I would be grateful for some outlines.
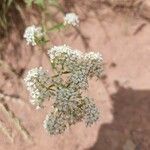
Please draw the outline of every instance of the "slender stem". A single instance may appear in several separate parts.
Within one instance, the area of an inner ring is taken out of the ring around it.
[[[55,25],[54,26],[47,30],[47,32],[50,32],[58,30],[59,31],[64,28],[65,28],[65,27],[64,23],[59,23]]]

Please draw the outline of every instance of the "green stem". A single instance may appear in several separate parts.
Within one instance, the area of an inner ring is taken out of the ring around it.
[[[65,27],[66,26],[62,23],[59,23],[55,25],[54,26],[47,30],[47,32],[56,31],[58,30],[59,31]]]

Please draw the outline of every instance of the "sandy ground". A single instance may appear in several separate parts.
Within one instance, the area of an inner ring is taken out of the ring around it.
[[[149,79],[150,75],[150,25],[148,21],[129,11],[121,13],[117,11],[113,11],[107,6],[97,10],[96,12],[91,9],[90,11],[77,8],[76,11],[80,13],[83,20],[79,27],[84,37],[80,36],[75,36],[76,31],[73,30],[61,35],[66,38],[58,37],[53,39],[53,44],[67,44],[83,51],[88,51],[92,50],[101,52],[103,56],[105,64],[105,77],[100,81],[91,80],[90,84],[89,95],[95,98],[95,101],[101,112],[101,116],[98,122],[90,128],[86,128],[84,124],[81,122],[67,130],[63,135],[55,136],[49,136],[44,130],[42,124],[46,114],[49,110],[49,102],[45,109],[40,110],[36,110],[30,105],[28,93],[25,88],[22,82],[22,79],[18,80],[12,72],[8,72],[7,69],[0,69],[0,87],[2,92],[11,95],[20,96],[22,100],[6,100],[9,107],[22,122],[24,126],[29,132],[32,137],[32,141],[26,140],[14,126],[11,121],[7,121],[7,118],[1,111],[0,116],[0,120],[6,123],[9,128],[10,126],[14,140],[12,144],[4,134],[0,133],[0,150],[28,150],[26,149],[35,150],[117,150],[150,150],[150,83]],[[22,77],[25,75],[26,71],[33,67],[41,65],[48,70],[49,66],[47,56],[41,54],[38,49],[33,50],[26,45],[25,41],[19,40],[13,32],[9,44],[8,42],[5,58],[9,64],[10,62],[14,68],[17,68],[19,73],[25,69],[25,72]],[[30,62],[28,58],[32,55]],[[86,13],[86,19],[84,19]],[[29,62],[27,66],[25,65]]]

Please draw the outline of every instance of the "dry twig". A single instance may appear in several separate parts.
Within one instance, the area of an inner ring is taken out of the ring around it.
[[[7,116],[8,120],[12,122],[22,135],[23,136],[25,140],[31,140],[32,138],[30,134],[29,133],[21,123],[20,121],[15,115],[9,108],[7,104],[5,103],[0,102],[0,108],[5,115]],[[2,100],[0,101],[4,101],[2,99],[4,98],[0,98]]]
[[[3,124],[1,120],[0,122],[0,131],[4,133],[3,134],[7,136],[9,140],[13,143],[14,140],[8,128],[6,128]]]

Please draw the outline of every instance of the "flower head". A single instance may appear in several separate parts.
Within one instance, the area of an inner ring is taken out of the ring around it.
[[[29,71],[25,79],[24,78],[28,91],[29,89],[32,98],[31,102],[33,105],[40,106],[45,99],[50,97],[51,93],[50,89],[49,88],[51,84],[51,80],[49,76],[48,75],[47,71],[45,71],[41,68],[43,67],[38,67],[40,68],[35,68]]]
[[[42,28],[40,27],[35,27],[35,25],[31,25],[33,26],[29,26],[27,27],[23,36],[26,40],[27,42],[27,44],[31,44],[33,46],[37,45],[37,41],[43,38],[44,34],[42,31]]]
[[[87,126],[90,126],[94,123],[99,119],[99,113],[98,109],[94,103],[93,104],[93,100],[87,97],[84,98],[85,103],[84,110],[84,119]]]
[[[62,114],[58,112],[52,112],[52,113],[47,115],[43,123],[44,128],[48,131],[49,134],[54,135],[60,134],[64,132],[66,128],[65,116]]]
[[[80,121],[85,121],[86,126],[90,126],[97,121],[99,117],[99,113],[98,109],[91,98],[87,97],[84,97],[83,90],[87,90],[88,86],[88,79],[95,76],[100,77],[102,73],[103,69],[103,60],[101,54],[92,52],[87,53],[83,53],[78,50],[74,50],[74,49],[66,45],[59,46],[55,46],[48,50],[48,54],[54,71],[54,74],[50,79],[46,71],[41,68],[36,68],[29,71],[25,80],[27,87],[30,92],[33,99],[31,102],[36,106],[40,106],[46,98],[52,97],[53,101],[53,109],[51,113],[46,116],[44,123],[44,127],[50,134],[54,135],[63,133],[67,128],[67,127],[72,125]]]
[[[66,88],[67,87],[60,87],[60,88],[56,90],[56,94],[55,98],[54,107],[58,109],[59,111],[67,113],[70,111],[72,111],[76,108],[78,104],[77,105],[78,101],[78,96],[80,96],[80,95],[79,91],[77,91],[70,87]]]
[[[70,75],[69,82],[70,82],[72,87],[74,88],[83,89],[87,89],[88,85],[88,79],[87,75],[86,70],[81,69],[81,70],[76,69],[78,70],[74,69],[73,73]]]
[[[48,54],[50,58],[50,61],[58,67],[60,65],[62,66],[63,64],[63,68],[64,68],[71,71],[72,70],[76,67],[80,66],[78,65],[80,62],[82,58],[82,52],[78,51],[79,50],[74,50],[70,47],[66,45],[62,45],[60,46],[56,46],[52,47],[49,51],[48,49]]]
[[[67,24],[74,26],[77,26],[79,24],[79,20],[78,15],[77,15],[74,13],[67,13],[64,18],[64,22],[65,26]]]
[[[90,53],[86,53],[84,57],[84,62],[87,72],[88,70],[88,75],[91,77],[95,76],[100,77],[102,75],[103,71],[103,59],[101,54],[100,53],[88,52]]]

